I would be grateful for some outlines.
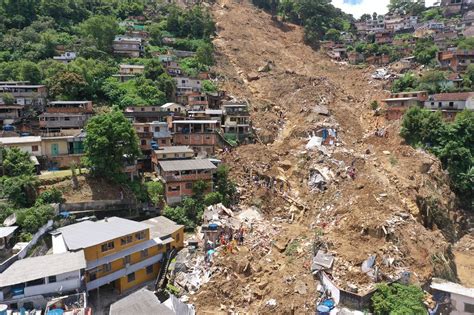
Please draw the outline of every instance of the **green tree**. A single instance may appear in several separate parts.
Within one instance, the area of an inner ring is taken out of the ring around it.
[[[6,176],[0,177],[0,196],[9,200],[14,206],[19,207],[28,207],[34,204],[36,197],[36,189],[38,185],[36,178],[30,175],[20,175],[22,176],[10,177]]]
[[[341,37],[340,33],[341,32],[333,28],[332,28],[328,30],[325,35],[326,39],[329,40],[336,42],[339,42]]]
[[[213,49],[212,44],[204,44],[199,46],[199,47],[196,51],[196,58],[199,63],[209,66],[213,65],[214,61],[213,56]]]
[[[164,199],[164,184],[158,181],[151,181],[146,183],[146,187],[148,196],[149,198],[155,206],[159,205]]]
[[[131,124],[119,110],[114,109],[109,113],[102,114],[95,116],[89,120],[86,126],[87,135],[84,143],[85,151],[85,162],[91,169],[92,174],[115,179],[117,175],[122,173],[125,161],[134,162],[140,154],[137,135]]]
[[[426,65],[430,64],[434,59],[435,58],[438,51],[437,47],[431,39],[421,39],[419,40],[418,40],[415,46],[414,53],[415,60],[420,63]]]
[[[144,74],[146,78],[155,81],[159,79],[160,75],[161,75],[166,72],[161,62],[157,59],[153,58],[154,59],[151,59],[146,63],[145,68]]]
[[[37,84],[41,82],[42,78],[41,72],[40,69],[36,63],[29,61],[22,61],[20,65],[20,71],[19,75],[21,80],[28,81],[32,84]]]
[[[375,314],[391,314],[395,315],[412,314],[426,314],[426,309],[423,304],[424,294],[421,288],[412,285],[408,286],[396,283],[391,285],[383,284],[379,285],[377,290],[372,297],[372,303]]]
[[[10,93],[5,93],[7,92],[0,94],[0,99],[2,99],[3,103],[7,105],[12,105],[14,104],[16,100],[14,96]]]
[[[222,195],[222,201],[225,206],[229,206],[235,202],[235,198],[237,191],[235,184],[229,179],[229,168],[224,165],[220,165],[217,169],[216,178],[217,176],[216,185],[216,191]]]
[[[107,52],[112,52],[112,44],[116,34],[118,33],[119,28],[117,23],[115,19],[111,16],[104,16],[98,15],[91,17],[85,21],[80,25],[80,30],[84,37],[92,37],[95,41],[96,47],[100,50]]]
[[[46,205],[54,203],[63,203],[65,200],[62,193],[59,189],[52,187],[54,188],[48,189],[46,190],[39,194],[39,195],[36,200],[36,205],[38,206],[42,205]]]
[[[202,91],[206,93],[214,93],[218,91],[218,89],[217,85],[213,82],[209,80],[204,80],[202,83]]]
[[[65,71],[60,73],[50,81],[49,92],[52,97],[61,98],[67,100],[81,100],[85,98],[85,92],[87,88],[87,83],[83,76],[79,74],[74,72]]]
[[[14,177],[24,175],[28,176],[34,174],[35,167],[34,164],[30,159],[30,155],[26,152],[20,150],[19,148],[14,147],[10,149],[2,148],[3,164],[3,172],[5,176]]]
[[[459,41],[457,48],[463,50],[474,50],[474,37],[467,37]]]
[[[391,89],[393,93],[395,93],[407,91],[415,89],[418,85],[418,81],[414,74],[410,72],[408,72],[398,79],[395,80],[393,84]]]
[[[193,192],[193,198],[199,202],[202,202],[204,198],[205,193],[209,188],[209,183],[202,180],[199,180],[194,183],[192,188]]]
[[[220,203],[222,203],[223,199],[221,193],[217,192],[212,192],[207,194],[206,194],[204,198],[204,204],[207,206],[214,205]]]

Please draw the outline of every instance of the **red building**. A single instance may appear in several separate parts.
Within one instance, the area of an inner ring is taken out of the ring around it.
[[[459,50],[455,51],[444,51],[438,53],[438,62],[440,63],[442,70],[446,70],[450,69],[455,72],[461,72],[466,70],[469,64],[474,64],[474,50]]]
[[[197,154],[202,153],[206,153],[207,155],[211,155],[215,153],[215,148],[218,144],[217,139],[217,132],[220,127],[220,122],[215,120],[176,120],[172,122],[173,145],[189,145]]]
[[[212,180],[216,167],[210,160],[204,159],[187,159],[185,160],[176,160],[158,161],[158,167],[159,175],[165,186],[165,197],[168,204],[178,203],[186,197],[191,197],[193,194],[193,185],[199,181],[205,181],[208,185],[207,192],[212,192],[213,180]]]
[[[387,106],[385,117],[389,120],[396,120],[401,118],[404,114],[407,109],[413,106],[423,107],[424,103],[428,98],[428,93],[425,91],[417,91],[413,92],[392,93],[390,98],[383,100],[383,101]]]

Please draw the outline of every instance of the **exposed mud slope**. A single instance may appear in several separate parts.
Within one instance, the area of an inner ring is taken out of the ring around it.
[[[268,251],[254,251],[249,243],[236,255],[216,260],[225,270],[218,274],[192,298],[200,313],[232,310],[247,313],[314,313],[315,283],[309,269],[315,235],[336,258],[332,275],[342,288],[355,284],[361,294],[375,285],[360,270],[360,265],[369,255],[376,254],[382,272],[388,276],[407,270],[412,271],[413,281],[424,281],[434,273],[455,277],[451,261],[452,253],[445,237],[455,237],[455,229],[445,217],[453,208],[453,195],[448,187],[446,174],[441,171],[439,163],[429,155],[402,144],[397,132],[399,126],[387,124],[370,110],[370,102],[387,96],[379,83],[370,81],[370,71],[333,63],[322,54],[312,50],[302,42],[302,28],[273,22],[269,15],[247,4],[223,1],[211,7],[218,26],[218,35],[214,42],[217,50],[217,71],[224,76],[224,88],[236,97],[249,99],[253,124],[257,131],[259,143],[240,147],[222,158],[232,166],[232,175],[242,190],[242,204],[261,206],[270,227],[279,230],[271,236],[278,246]],[[306,150],[307,137],[325,126],[337,128],[339,145],[320,150]],[[328,171],[331,178],[324,193],[309,187],[308,180],[315,169]],[[383,126],[389,131],[387,139],[374,136],[375,128]],[[319,115],[316,105],[325,105],[329,110],[329,116]],[[269,188],[255,183],[260,180],[275,183],[277,188]],[[271,71],[258,72],[258,68],[271,62]],[[349,177],[347,171],[352,165],[356,170],[355,180]],[[393,259],[391,267],[382,267],[382,259]],[[433,203],[441,217],[431,218]],[[268,299],[276,299],[277,306],[267,306]],[[437,229],[446,227],[447,232],[442,233]]]

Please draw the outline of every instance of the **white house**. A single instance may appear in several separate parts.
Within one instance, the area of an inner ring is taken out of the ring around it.
[[[41,143],[41,136],[27,136],[25,137],[6,137],[0,138],[0,145],[6,148],[18,147],[22,151],[26,152],[34,156],[42,156]]]
[[[86,267],[86,263],[83,251],[78,251],[27,258],[16,261],[0,275],[0,301],[5,304],[16,303],[26,298],[56,294],[63,294],[69,292],[73,292],[81,288],[83,271]]]
[[[186,107],[180,104],[176,103],[167,103],[163,105],[162,104],[161,108],[163,111],[167,111],[177,113],[185,113],[186,109]]]
[[[449,293],[452,308],[450,314],[453,315],[466,315],[474,313],[474,288],[468,288],[456,283],[450,282],[443,279],[433,278],[431,288],[438,291]]]
[[[175,77],[177,93],[194,92],[199,92],[201,89],[202,80],[201,79],[185,77]]]
[[[74,60],[77,56],[76,52],[64,52],[66,53],[59,55],[61,56],[54,56],[53,59],[59,61],[63,63],[68,63]]]
[[[424,108],[433,111],[438,111],[438,110],[442,112],[443,117],[451,119],[454,118],[457,113],[466,109],[473,111],[474,109],[474,92],[462,92],[460,93],[446,93],[430,95],[424,103]]]

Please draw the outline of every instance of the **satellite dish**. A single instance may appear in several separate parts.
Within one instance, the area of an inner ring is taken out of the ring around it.
[[[16,213],[13,213],[13,214],[9,216],[4,220],[3,225],[6,227],[11,226],[15,224],[17,219],[16,217]]]

